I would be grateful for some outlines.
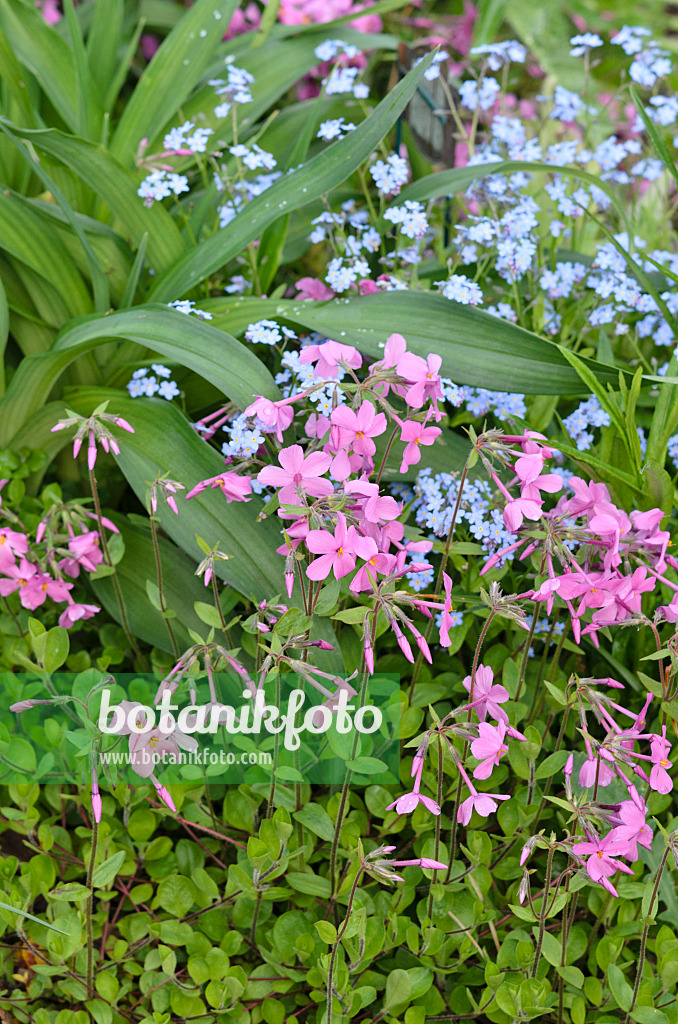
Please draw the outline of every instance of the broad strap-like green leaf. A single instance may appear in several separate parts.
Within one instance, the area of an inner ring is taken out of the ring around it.
[[[413,95],[432,59],[428,54],[385,98],[365,121],[347,137],[330,145],[327,149],[275,183],[270,189],[253,200],[228,226],[190,251],[158,280],[150,295],[155,300],[166,301],[178,298],[238,254],[250,241],[261,236],[262,232],[278,218],[326,194],[350,176],[370,154],[391,128]]]
[[[68,44],[44,19],[41,12],[30,4],[18,3],[14,0],[0,0],[0,24],[7,36],[18,58],[35,76],[50,101],[68,127],[75,132],[80,129],[81,112],[79,102],[78,79],[74,54]],[[90,88],[86,113],[90,133],[100,129],[103,112],[97,90]]]
[[[144,207],[143,200],[137,195],[138,177],[123,168],[103,146],[92,144],[54,129],[44,130],[26,130],[8,124],[13,133],[68,167],[96,193],[119,222],[123,232],[138,244],[145,233],[148,233],[148,258],[151,268],[158,274],[173,263],[185,250],[179,230],[167,211],[157,202],[152,208]]]
[[[190,501],[178,496],[179,515],[174,515],[164,503],[159,504],[158,515],[163,531],[198,564],[204,557],[195,539],[197,533],[211,546],[217,545],[230,556],[229,560],[216,562],[215,571],[219,577],[247,597],[253,596],[258,600],[281,592],[283,585],[284,559],[274,551],[283,541],[278,520],[273,516],[258,523],[256,518],[264,505],[255,495],[248,503],[234,502],[228,503],[219,489],[207,489]],[[168,472],[172,478],[185,484],[187,491],[201,480],[215,476],[224,470],[224,458],[199,436],[176,406],[159,399],[132,399],[122,393],[107,389],[94,388],[69,397],[69,405],[81,414],[89,414],[99,401],[110,397],[108,412],[122,415],[135,429],[134,435],[120,431],[120,453],[116,461],[141,502],[145,503],[148,486],[158,475]]]
[[[113,515],[111,517],[120,530],[125,544],[125,552],[116,569],[123,595],[129,623],[133,634],[148,643],[171,652],[172,644],[163,615],[150,603],[146,587],[147,580],[154,584],[157,580],[151,533],[147,521],[136,515],[124,517]],[[212,602],[212,595],[195,575],[195,563],[172,543],[161,536],[158,540],[163,573],[163,588],[166,607],[176,613],[170,622],[181,651],[193,644],[187,629],[205,633],[207,628],[194,611],[195,601]],[[114,619],[119,620],[119,606],[110,576],[92,582],[95,596]],[[179,504],[180,514],[185,508]]]
[[[379,359],[383,354],[383,347],[390,334],[396,332],[405,336],[410,350],[425,357],[430,353],[439,354],[443,359],[441,373],[456,383],[521,394],[586,394],[587,389],[556,343],[474,307],[460,304],[430,292],[396,291],[363,296],[352,296],[325,303],[246,299],[240,300],[215,300],[207,305],[217,317],[219,307],[230,310],[224,322],[235,333],[244,330],[248,323],[262,318],[283,319],[355,347],[361,352]],[[582,360],[599,381],[618,386],[618,371],[591,360]]]
[[[268,370],[252,351],[229,335],[197,319],[162,307],[137,308],[109,316],[81,318],[69,325],[58,337],[52,351],[23,359],[0,405],[0,444],[7,444],[26,421],[46,400],[59,377],[70,363],[80,356],[114,339],[124,339],[134,341],[172,361],[188,367],[212,383],[241,408],[250,403],[255,393],[273,399],[279,398],[279,393]]]
[[[125,108],[112,142],[112,151],[125,165],[132,161],[142,139],[153,137],[174,115],[207,71],[237,5],[236,0],[197,0],[166,38],[147,66]]]

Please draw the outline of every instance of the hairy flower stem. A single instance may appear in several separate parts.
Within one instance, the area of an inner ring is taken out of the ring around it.
[[[162,613],[165,620],[173,651],[176,660],[179,659],[180,652],[169,617],[166,616],[167,609],[164,597],[163,574],[162,565],[158,541],[157,529],[155,517],[152,514],[149,518],[151,528],[151,532],[156,568],[158,595],[160,607]]]
[[[566,901],[562,913],[561,946],[561,951],[560,964],[561,968],[566,967],[567,951],[567,945],[569,933],[569,913],[568,900],[570,881],[570,874],[568,873],[565,882],[565,887]],[[558,992],[559,1005],[558,1012],[558,1024],[563,1024],[564,998],[564,980],[561,976],[559,979]],[[572,859],[568,859],[568,867],[572,863]]]
[[[458,492],[450,526],[442,554],[434,591],[434,597],[438,597],[442,589],[443,581],[443,575],[446,569],[459,510],[461,503],[462,494],[468,471],[469,465],[467,459],[460,478]],[[413,669],[408,698],[411,703],[414,692],[423,661],[423,651],[420,649]],[[432,634],[434,619],[430,618],[427,623],[424,636],[427,645]]]
[[[101,543],[102,553],[106,564],[112,568],[111,581],[117,598],[122,626],[131,648],[144,669],[146,668],[145,660],[131,631],[126,608],[116,569],[111,557],[105,533],[97,484],[94,472],[90,468],[89,473],[89,480],[93,498]]]
[[[553,657],[547,680],[549,683],[553,683],[562,651],[570,629],[570,622],[568,620],[560,637],[555,651]],[[532,724],[541,712],[542,705],[545,699],[545,694],[536,687],[532,706],[528,720],[528,724]],[[537,700],[541,692],[541,701]]]
[[[435,821],[434,860],[439,861],[441,830],[441,824],[440,820],[442,812],[443,790],[443,747],[440,737],[438,737],[438,768],[437,791],[437,801],[438,805],[441,809],[441,814],[437,815]],[[427,915],[430,921],[432,919],[433,905],[433,886],[435,882],[435,873],[431,880],[429,891],[427,910]]]
[[[274,811],[274,801],[276,785],[276,772],[278,767],[279,753],[279,733],[275,732],[274,741],[273,763],[271,773],[271,784],[266,813],[266,818],[272,818]],[[279,709],[281,697],[280,671],[277,671],[276,676],[275,707]]]
[[[215,605],[215,607],[218,613],[221,625],[221,629],[231,650],[233,646],[232,641],[220,603],[215,573],[212,573],[212,587]]]
[[[667,859],[669,851],[668,845],[664,851],[655,879],[653,890],[648,912],[648,919],[645,923],[643,929],[632,1000],[625,1020],[625,1024],[631,1024],[632,1014],[636,1004],[642,979],[650,923],[649,919],[652,918],[655,902],[657,898],[660,882]]]
[[[553,774],[546,779],[540,804],[534,820],[535,827],[538,827],[538,822],[545,805],[547,797],[548,797],[553,779]],[[562,745],[570,709],[569,705],[566,705],[563,714],[559,733],[553,753],[559,751]]]
[[[539,612],[539,605],[535,603],[534,611],[530,628],[528,635],[525,641],[521,663],[519,677],[514,700],[518,701],[520,696],[525,678],[529,653],[537,624]]]
[[[351,890],[344,920],[337,933],[337,936],[331,950],[327,984],[327,1024],[331,1024],[332,1010],[334,968],[339,945],[348,924],[357,887],[364,870],[363,866],[361,865],[354,880]]]
[[[94,976],[93,941],[93,877],[97,852],[99,827],[97,821],[92,819],[92,833],[91,846],[86,885],[89,890],[85,909],[86,924],[87,959],[86,976],[86,983],[88,998],[93,999],[95,995],[93,980]]]
[[[350,790],[350,784],[353,772],[347,767],[346,773],[341,793],[330,857],[329,870],[329,877],[332,888],[332,896],[335,896],[336,872],[336,864],[339,841]],[[362,670],[362,682],[357,710],[361,709],[365,702],[369,672],[363,655]],[[355,759],[360,741],[360,734],[354,729],[354,737],[349,761]],[[376,637],[377,618],[374,614],[370,642],[370,646],[373,650]]]
[[[551,882],[553,857],[555,850],[551,847],[548,854],[546,873],[539,919],[539,929],[534,960],[531,973],[531,978],[536,978],[539,962],[541,955],[546,918],[548,911],[548,898]]]

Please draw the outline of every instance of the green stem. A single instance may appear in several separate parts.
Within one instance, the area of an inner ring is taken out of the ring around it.
[[[212,586],[216,610],[217,610],[220,620],[222,631],[231,650],[233,646],[232,640],[225,621],[219,598],[216,579],[216,575],[212,572]]]
[[[153,547],[156,567],[157,583],[160,607],[165,621],[172,646],[173,652],[176,660],[179,659],[180,651],[171,624],[170,620],[165,614],[167,610],[164,598],[163,576],[162,565],[158,541],[155,518],[152,514],[149,518],[150,522]]]
[[[542,948],[546,917],[548,910],[548,895],[551,883],[552,865],[555,850],[552,846],[549,850],[547,864],[539,921],[539,930],[535,952],[535,956],[531,974],[531,978],[536,978]]]
[[[437,792],[437,802],[439,807],[442,808],[443,793],[443,748],[441,739],[439,735],[438,740],[438,769]],[[441,823],[440,821],[442,814],[437,814],[435,820],[434,860],[439,861],[441,831]],[[427,917],[432,921],[433,905],[433,886],[436,882],[435,873],[430,884],[427,911]]]
[[[339,944],[348,924],[358,883],[364,871],[362,864],[357,873],[351,890],[344,920],[339,930],[331,951],[327,985],[327,1024],[331,1024],[333,992],[333,981],[335,962]]]
[[[86,988],[90,999],[95,998],[95,993],[93,981],[94,976],[93,941],[93,877],[97,852],[99,827],[97,821],[92,820],[92,835],[91,846],[86,885],[89,891],[86,904],[86,925],[87,959]]]
[[[111,579],[118,603],[120,613],[121,623],[129,644],[145,670],[145,660],[131,631],[125,604],[115,566],[111,558],[105,533],[97,484],[93,470],[89,469],[89,480],[93,497],[103,556],[106,564],[112,568]]]
[[[525,642],[521,664],[519,678],[514,699],[517,702],[520,696],[525,678],[530,649],[534,635],[539,614],[539,604],[535,603],[532,621],[528,635]]]
[[[625,1024],[631,1024],[631,1015],[636,1004],[642,979],[647,943],[647,939],[655,902],[658,894],[659,886],[670,848],[666,847],[657,872],[654,885],[648,913],[648,918],[644,924],[638,961],[637,970],[632,999],[626,1019]]]

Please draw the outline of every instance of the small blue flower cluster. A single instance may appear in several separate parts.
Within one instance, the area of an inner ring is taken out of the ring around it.
[[[155,374],[149,374],[149,367],[143,367],[133,372],[132,378],[127,385],[128,394],[133,398],[159,396],[169,401],[178,396],[180,392],[176,382],[171,379],[171,370],[160,364],[152,364],[151,368]]]
[[[582,402],[572,414],[563,420],[563,424],[579,451],[588,451],[594,443],[594,436],[589,428],[598,428],[610,425],[610,415],[602,408],[598,399],[595,395],[591,395],[586,401]]]
[[[491,484],[486,480],[467,480],[464,486],[457,521],[466,524],[469,533],[489,554],[513,543],[515,537],[505,527],[501,510],[493,506],[493,492]],[[419,472],[415,484],[415,498],[412,506],[417,524],[439,538],[446,537],[450,528],[458,495],[459,482],[458,475],[446,473],[434,474],[430,467]],[[512,558],[511,552],[506,558]]]
[[[247,340],[255,344],[263,344],[271,347],[282,343],[287,340],[295,340],[297,337],[296,333],[289,328],[279,325],[274,321],[263,319],[257,322],[249,324],[245,332],[245,336]]]

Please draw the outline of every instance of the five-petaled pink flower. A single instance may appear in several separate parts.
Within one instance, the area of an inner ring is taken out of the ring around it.
[[[508,752],[508,747],[503,743],[506,731],[506,724],[502,722],[495,726],[485,722],[480,722],[479,727],[479,736],[471,742],[471,754],[481,762],[473,771],[474,778],[485,779],[489,777],[503,755]]]
[[[406,420],[401,427],[401,441],[405,442],[406,446],[403,452],[400,472],[404,473],[410,465],[415,465],[420,461],[421,457],[420,445],[430,446],[441,433],[440,428],[432,426],[428,427],[421,423],[411,420]]]
[[[622,871],[628,874],[633,874],[633,869],[615,859],[622,856],[627,844],[624,840],[616,839],[611,831],[601,840],[594,838],[589,841],[575,844],[573,848],[573,853],[581,857],[587,856],[586,866],[589,876],[595,881],[600,883],[616,898],[618,894],[609,879],[618,871]]]
[[[477,668],[473,690],[473,704],[481,722],[485,721],[488,712],[496,721],[507,725],[509,721],[507,714],[499,705],[509,700],[509,694],[503,685],[493,682],[493,670],[488,666],[481,664]],[[462,684],[467,691],[471,692],[471,675],[464,679]]]
[[[337,580],[354,570],[356,559],[354,551],[355,527],[347,527],[345,516],[338,512],[336,529],[334,535],[326,530],[310,530],[306,538],[306,544],[309,550],[320,557],[313,560],[306,569],[307,576],[314,581],[324,580],[332,570]]]
[[[666,738],[666,727],[662,726],[662,736],[653,735],[651,739],[651,757],[653,765],[650,775],[650,784],[653,789],[663,794],[667,794],[673,790],[673,784],[667,770],[673,766],[668,757],[670,750],[670,744]]]
[[[260,471],[257,478],[260,483],[280,488],[278,497],[281,503],[296,504],[305,493],[316,498],[327,497],[333,490],[332,482],[321,477],[328,469],[332,460],[331,454],[316,451],[305,457],[301,445],[293,445],[281,450],[279,454],[280,467],[268,466]]]
[[[354,452],[359,455],[370,456],[375,454],[376,448],[373,438],[383,434],[386,429],[387,421],[384,413],[377,413],[372,402],[366,399],[356,411],[347,406],[339,406],[331,413],[332,431],[332,439],[336,448],[343,448],[351,446]]]
[[[299,357],[301,364],[316,363],[314,370],[317,377],[326,380],[337,380],[340,367],[343,364],[353,369],[359,369],[362,364],[362,355],[353,347],[330,340],[319,345],[306,346],[301,352]]]
[[[36,566],[22,558],[19,564],[6,567],[2,570],[9,579],[0,579],[0,595],[7,596],[18,589],[21,604],[25,609],[33,610],[43,604],[48,596],[58,602],[67,600],[69,591],[73,585],[53,578],[47,574],[40,572]]]

